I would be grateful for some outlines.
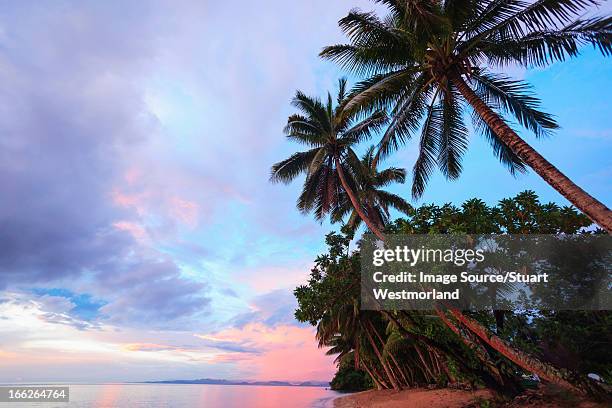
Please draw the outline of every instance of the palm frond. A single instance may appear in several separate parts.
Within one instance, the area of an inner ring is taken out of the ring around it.
[[[331,124],[328,117],[325,105],[317,98],[310,97],[299,91],[297,91],[295,96],[292,101],[292,105],[299,109],[313,122],[317,124],[317,127],[325,131],[331,131]]]
[[[323,172],[323,170],[321,167],[317,172],[305,178],[303,185],[302,190],[297,200],[296,205],[299,211],[305,214],[309,213],[313,208],[315,204],[319,190],[319,174]]]
[[[411,215],[414,210],[413,206],[401,197],[395,194],[382,190],[377,190],[377,194],[379,198],[386,206],[390,206],[403,213],[407,215]]]
[[[341,142],[350,145],[357,144],[369,139],[375,133],[380,131],[388,121],[388,117],[384,111],[377,111],[363,120],[355,124],[349,129],[344,132]]]
[[[347,170],[350,174],[351,178],[350,181],[354,180],[356,184],[351,187],[353,191],[359,191],[355,188],[359,185],[362,185],[365,179],[366,175],[367,169],[365,169],[362,162],[355,152],[351,147],[346,147],[343,158],[343,163],[345,163]]]
[[[365,45],[382,44],[388,44],[390,47],[400,42],[397,34],[393,32],[391,27],[386,26],[377,16],[374,12],[363,12],[358,9],[352,9],[347,16],[340,19],[338,25],[353,44]]]
[[[437,95],[434,95],[430,104],[427,109],[427,115],[421,131],[421,135],[419,149],[419,154],[413,168],[413,175],[412,196],[416,199],[422,195],[429,179],[435,168],[437,159],[437,154],[439,149],[443,123],[442,116],[443,114],[441,105],[437,101]]]
[[[489,59],[491,64],[503,66],[514,63],[528,67],[535,66],[545,66],[556,61],[563,61],[579,54],[581,46],[590,44],[605,56],[612,56],[612,17],[600,17],[584,20],[577,20],[559,30],[550,30],[536,31],[519,38],[501,39],[494,38],[480,41],[475,50],[478,59],[483,57],[477,54],[482,53]]]
[[[488,103],[500,107],[502,110],[511,114],[518,120],[521,125],[530,130],[538,137],[549,136],[552,130],[559,127],[551,115],[540,110],[540,100],[532,93],[530,85],[520,80],[514,80],[502,75],[482,72],[480,73],[475,73],[470,77],[476,84],[476,92],[479,97]]]
[[[295,141],[301,144],[305,144],[311,146],[321,146],[321,139],[320,137],[321,131],[316,122],[311,121],[310,119],[298,114],[289,116],[287,124],[283,130],[284,132],[290,140]]]
[[[461,101],[457,93],[452,89],[449,88],[442,99],[442,126],[440,136],[440,142],[438,156],[438,166],[446,178],[452,180],[458,178],[462,170],[461,159],[467,148],[468,142],[468,131],[463,121],[463,109],[461,105]]]
[[[444,2],[442,12],[447,19],[452,22],[453,27],[457,31],[465,32],[473,24],[474,20],[482,14],[486,10],[487,2],[485,1],[471,0],[448,0]]]
[[[338,177],[336,172],[329,162],[319,168],[321,169],[317,173],[316,181],[317,183],[315,197],[311,210],[317,220],[322,220],[328,213],[332,212],[338,201],[339,183]]]
[[[513,39],[517,40],[535,31],[539,31],[549,28],[560,28],[578,16],[588,7],[599,4],[594,0],[540,0],[530,3],[518,0],[511,0],[507,1],[497,1],[488,14],[486,19],[480,20],[478,25],[480,29],[476,33],[469,41],[477,41],[487,37],[502,40]]]
[[[388,9],[393,16],[397,18],[402,18],[406,15],[407,11],[407,1],[403,0],[373,0],[377,3],[384,4]]]
[[[497,135],[474,110],[472,113],[472,122],[475,130],[486,138],[492,149],[494,154],[513,176],[515,176],[519,173],[526,173],[527,171],[526,165],[506,144],[501,141]]]
[[[402,168],[391,167],[381,171],[376,174],[375,179],[375,186],[380,187],[386,186],[392,183],[404,184],[406,175],[406,170]]]
[[[401,21],[402,25],[409,29],[413,32],[421,27],[440,27],[444,21],[441,10],[443,2],[424,0],[376,0],[374,1],[386,4],[395,20]]]
[[[271,182],[282,182],[286,184],[290,182],[298,176],[299,174],[307,172],[312,162],[321,149],[315,148],[307,151],[295,153],[287,159],[277,163],[272,166],[270,178]]]
[[[320,148],[312,159],[308,167],[308,176],[309,176],[317,172],[324,164],[328,158],[327,156],[328,156],[326,148]]]
[[[350,213],[355,212],[349,199],[347,194],[343,191],[338,195],[338,203],[331,213],[331,222],[334,223],[340,222]]]
[[[427,99],[432,89],[429,85],[429,76],[423,73],[415,78],[416,79],[398,94],[400,98],[394,107],[391,115],[392,119],[389,126],[378,145],[378,150],[375,161],[386,157],[397,149],[411,138],[413,132],[417,131],[426,108]]]
[[[408,57],[412,54],[411,45],[412,41],[408,32],[396,28],[379,19],[374,13],[365,13],[358,10],[352,10],[348,15],[339,21],[339,26],[347,35],[351,41],[351,45],[335,45],[324,48],[320,54],[321,57],[334,61],[349,71],[360,74],[369,75],[379,72],[392,70],[405,65]]]
[[[338,44],[330,46],[324,47],[318,56],[334,62],[347,71],[357,75],[369,76],[400,69],[407,66],[410,62],[409,56],[412,55],[412,51],[404,50],[394,50],[390,52],[389,48],[386,44],[364,46],[352,44]]]
[[[346,78],[340,78],[338,81],[338,88],[337,103],[338,107],[342,106],[347,96],[347,92],[348,82]]]
[[[409,68],[373,76],[356,84],[351,93],[345,109],[350,112],[385,110],[398,100],[398,94],[406,93],[406,89],[416,89],[415,83],[421,83],[419,69],[413,68]]]

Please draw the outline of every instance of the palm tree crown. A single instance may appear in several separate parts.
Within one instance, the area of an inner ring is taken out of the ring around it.
[[[378,132],[387,122],[386,114],[382,111],[376,111],[361,119],[354,113],[350,114],[344,110],[347,99],[347,81],[340,79],[336,105],[328,92],[325,104],[316,98],[310,97],[298,91],[292,103],[301,113],[291,115],[285,128],[285,133],[288,139],[309,146],[309,150],[296,153],[287,159],[272,165],[271,181],[289,183],[302,173],[306,174],[302,192],[298,199],[297,206],[303,212],[307,213],[312,211],[317,219],[322,219],[339,205],[342,189],[355,191],[357,187],[350,164],[360,162],[352,148],[357,144],[371,137],[373,133]],[[343,186],[337,171],[342,171],[346,176],[347,188]]]
[[[473,107],[472,121],[475,129],[486,135],[496,156],[513,172],[524,172],[526,163],[567,198],[593,218],[610,217],[610,211],[575,185],[516,135],[503,118],[507,114],[538,137],[545,136],[558,127],[552,116],[540,110],[540,104],[526,82],[490,72],[488,68],[516,64],[527,67],[542,66],[577,55],[581,45],[591,44],[607,56],[612,54],[612,17],[577,18],[590,6],[598,4],[591,0],[540,0],[532,3],[516,0],[401,0],[374,0],[386,5],[390,13],[381,19],[376,14],[353,10],[338,23],[350,39],[350,44],[325,47],[321,54],[355,73],[370,76],[356,86],[345,109],[351,111],[390,108],[392,121],[379,144],[378,157],[388,155],[420,130],[420,152],[413,169],[413,196],[419,198],[436,166],[449,179],[456,179],[462,170],[461,159],[468,146],[468,131],[464,121],[465,105]],[[589,212],[589,205],[599,207]]]

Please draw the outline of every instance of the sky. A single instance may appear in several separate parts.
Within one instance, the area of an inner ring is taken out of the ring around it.
[[[368,0],[291,2],[276,0],[253,2],[225,1],[68,1],[45,2],[25,1],[0,3],[0,382],[95,382],[206,378],[277,380],[329,380],[335,370],[333,359],[317,348],[312,327],[294,321],[293,287],[306,281],[315,256],[324,251],[324,235],[333,227],[302,215],[294,208],[300,182],[287,186],[268,183],[270,165],[300,148],[285,141],[281,130],[292,109],[289,102],[296,89],[318,96],[332,89],[342,71],[316,56],[322,46],[345,40],[335,23],[352,7],[375,8]],[[588,48],[580,58],[543,69],[510,69],[511,74],[528,80],[562,127],[552,139],[525,138],[578,184],[611,207],[612,135],[611,103],[605,90],[612,89],[612,64]],[[562,197],[533,174],[512,178],[495,159],[481,137],[472,134],[461,180],[451,183],[436,175],[419,203],[456,203],[477,196],[491,204],[526,189],[536,190],[542,200],[567,204]],[[416,156],[416,144],[409,143],[386,163],[411,169]],[[409,182],[393,191],[409,197]]]

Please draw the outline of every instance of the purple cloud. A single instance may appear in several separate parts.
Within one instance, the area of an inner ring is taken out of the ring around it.
[[[232,323],[237,327],[241,328],[250,323],[263,323],[267,326],[273,327],[279,325],[292,325],[303,326],[294,319],[294,312],[298,304],[291,291],[287,289],[278,289],[255,297],[251,302],[251,311],[240,314],[236,316],[232,319]]]
[[[117,227],[118,221],[135,218],[133,209],[119,206],[112,200],[111,193],[131,164],[129,151],[138,148],[154,133],[159,131],[157,121],[143,103],[144,93],[135,78],[146,73],[154,54],[157,37],[154,20],[138,7],[117,8],[110,4],[90,3],[85,7],[67,3],[52,9],[22,2],[18,7],[3,6],[0,22],[2,29],[1,41],[0,98],[6,102],[0,112],[0,188],[4,192],[0,204],[0,289],[7,287],[88,281],[83,291],[104,294],[109,302],[103,310],[111,320],[146,322],[172,320],[206,310],[209,300],[205,295],[205,284],[181,277],[178,265],[153,249],[144,247],[129,231]]]

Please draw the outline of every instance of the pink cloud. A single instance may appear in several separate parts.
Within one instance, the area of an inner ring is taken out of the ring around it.
[[[142,177],[142,173],[138,168],[132,167],[128,169],[127,169],[124,175],[124,177],[125,181],[129,184],[133,184],[137,181]]]
[[[170,351],[168,350],[175,351],[186,351],[187,349],[180,347],[171,345],[167,345],[151,343],[130,343],[123,346],[122,349],[126,351]]]
[[[121,207],[127,208],[134,209],[138,215],[142,216],[146,214],[147,202],[151,195],[145,192],[136,194],[131,194],[125,193],[117,190],[111,191],[111,197],[114,204]]]
[[[112,224],[116,229],[130,233],[136,241],[140,242],[144,242],[149,240],[148,234],[145,228],[141,225],[137,223],[128,221],[119,221]]]
[[[313,262],[305,260],[293,265],[270,265],[260,266],[253,268],[244,268],[237,272],[236,279],[239,281],[247,284],[255,290],[257,294],[268,293],[274,290],[288,288],[292,288],[301,283],[307,281]]]
[[[133,210],[138,217],[145,221],[153,217],[160,217],[177,222],[188,227],[193,228],[197,228],[200,218],[200,204],[192,200],[187,199],[177,195],[169,195],[165,192],[144,188],[137,192],[132,192],[122,191],[117,187],[109,194],[114,205],[127,209]],[[132,169],[124,177],[130,180],[129,184],[133,186],[137,180],[137,176],[134,176],[136,170]]]
[[[214,362],[226,362],[230,361],[236,364],[238,372],[253,372],[254,379],[267,380],[286,380],[293,381],[316,380],[330,380],[335,370],[333,362],[333,357],[325,355],[324,351],[318,348],[315,341],[315,330],[310,327],[299,327],[291,325],[282,325],[270,327],[260,323],[252,323],[240,328],[231,328],[210,335],[202,334],[196,336],[202,339],[215,342],[234,342],[242,346],[258,349],[260,353],[233,353],[224,353],[217,356]]]
[[[5,361],[10,360],[8,359],[14,360],[18,357],[17,353],[12,352],[8,351],[3,351],[5,350],[0,349],[0,359],[4,360]]]
[[[199,205],[192,201],[182,199],[178,197],[173,197],[170,201],[170,211],[174,218],[192,228],[194,228],[197,226],[199,218]]]

